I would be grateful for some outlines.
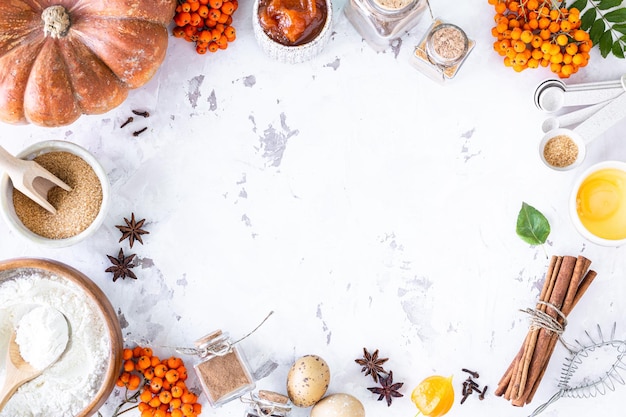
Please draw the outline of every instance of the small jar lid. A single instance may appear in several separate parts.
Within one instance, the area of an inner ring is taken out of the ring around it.
[[[423,0],[369,0],[370,4],[378,11],[385,14],[396,15],[401,14],[407,11],[412,9],[415,4]]]
[[[469,46],[469,40],[465,32],[459,27],[453,24],[447,23],[443,23],[433,28],[429,34],[426,41],[426,51],[430,59],[436,64],[444,66],[451,66],[457,63],[463,59],[467,53]]]
[[[197,355],[203,358],[213,355],[220,355],[228,353],[232,348],[232,344],[228,332],[222,332],[221,330],[217,330],[195,341],[194,344],[196,348]]]

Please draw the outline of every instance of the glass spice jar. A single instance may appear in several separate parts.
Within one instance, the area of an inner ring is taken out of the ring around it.
[[[259,390],[258,394],[254,393],[251,394],[251,399],[241,400],[249,404],[248,408],[244,414],[244,417],[287,417],[292,409],[292,405],[287,396],[270,391],[263,390]]]
[[[393,40],[399,38],[415,26],[427,6],[427,0],[348,0],[344,10],[345,15],[359,33],[374,50],[379,51],[387,49]]]
[[[255,383],[244,355],[231,341],[228,333],[218,330],[194,342],[196,353],[203,361],[193,366],[211,406],[218,407],[255,389]]]
[[[454,78],[463,63],[475,45],[475,42],[469,39],[464,31],[458,26],[435,19],[423,38],[415,48],[414,54],[411,57],[411,62],[413,66],[435,81],[442,82],[446,80]]]

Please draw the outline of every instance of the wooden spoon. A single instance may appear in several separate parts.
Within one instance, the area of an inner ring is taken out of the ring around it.
[[[4,169],[11,179],[13,186],[45,209],[54,214],[56,210],[47,200],[48,193],[53,187],[58,186],[67,191],[72,191],[70,187],[50,172],[34,161],[23,160],[15,157],[0,146],[0,168]]]
[[[17,331],[14,327],[12,331],[8,346],[5,367],[5,378],[4,385],[0,390],[0,412],[19,387],[42,374],[48,368],[59,360],[70,344],[68,339],[64,340],[65,345],[56,353],[56,357],[49,357],[50,363],[41,364],[41,369],[32,365],[23,358],[20,349],[20,345],[16,342]],[[53,318],[57,320],[62,320],[66,325],[69,333],[69,326],[66,318],[61,312],[57,312],[59,316]]]
[[[23,359],[21,355],[19,346],[16,342],[16,331],[13,329],[9,343],[5,367],[6,370],[4,386],[0,390],[0,412],[18,388],[25,383],[33,379],[41,374],[43,370],[36,369]]]

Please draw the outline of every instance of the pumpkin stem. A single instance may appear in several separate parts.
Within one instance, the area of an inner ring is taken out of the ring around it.
[[[44,36],[49,36],[53,38],[60,38],[65,36],[68,32],[71,24],[69,14],[63,6],[59,5],[51,6],[43,10],[41,17],[44,23]]]

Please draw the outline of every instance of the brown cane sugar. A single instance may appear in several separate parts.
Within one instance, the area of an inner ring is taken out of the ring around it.
[[[13,189],[13,202],[16,214],[24,226],[36,234],[49,239],[66,239],[79,234],[92,224],[100,210],[103,198],[102,185],[97,175],[88,163],[78,156],[68,152],[56,151],[38,155],[34,160],[71,187],[72,191],[66,191],[59,187],[52,188],[48,194],[48,200],[56,210],[55,214],[49,212],[17,190]]]
[[[557,135],[547,141],[544,147],[543,153],[545,161],[552,166],[560,168],[566,167],[574,163],[578,156],[579,149],[573,139],[566,135]]]

